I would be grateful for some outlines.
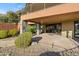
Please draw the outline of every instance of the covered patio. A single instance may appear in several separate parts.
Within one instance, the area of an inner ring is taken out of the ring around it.
[[[27,30],[28,29],[22,29],[25,27],[23,26],[27,27],[27,25],[25,26],[26,25],[22,25],[27,23],[28,22],[33,22],[37,24],[37,34],[40,34],[40,24],[46,25],[53,24],[61,23],[62,25],[61,31],[61,35],[65,37],[74,38],[74,21],[75,21],[79,20],[79,4],[62,4],[55,6],[42,10],[41,10],[34,12],[26,14],[21,16],[21,18],[20,25],[21,23],[20,29],[20,33],[21,33]]]

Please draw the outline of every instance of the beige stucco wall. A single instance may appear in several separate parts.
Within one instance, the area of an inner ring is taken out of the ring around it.
[[[74,38],[74,22],[72,21],[68,21],[66,22],[62,22],[62,33],[61,31],[62,36],[70,38]]]
[[[49,8],[44,9],[34,12],[22,15],[21,16],[22,21],[23,20],[27,20],[39,18],[44,17],[50,16],[54,15],[52,16],[57,15],[73,12],[75,12],[79,11],[79,4],[77,3],[71,3],[73,4],[69,3],[65,3],[67,4],[62,4],[55,6],[53,6]],[[36,8],[38,9],[37,6]],[[35,8],[35,7],[34,6],[34,8]]]

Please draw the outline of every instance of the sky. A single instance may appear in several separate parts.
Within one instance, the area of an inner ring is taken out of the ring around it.
[[[0,3],[0,14],[6,14],[8,12],[6,11],[11,11],[15,12],[25,7],[23,6],[26,4],[22,3]]]

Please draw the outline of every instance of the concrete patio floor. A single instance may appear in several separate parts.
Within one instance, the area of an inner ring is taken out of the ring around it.
[[[52,47],[54,48],[52,49],[56,48],[57,48],[57,50],[62,50],[71,49],[78,46],[79,44],[79,43],[72,39],[71,39],[64,37],[61,36],[56,34],[50,33],[42,33],[44,34],[37,35],[32,38],[36,38],[36,41],[39,41],[37,43],[42,45],[46,45]],[[55,50],[56,50],[56,49],[55,49]]]

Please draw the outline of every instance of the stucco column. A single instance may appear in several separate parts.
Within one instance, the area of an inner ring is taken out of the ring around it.
[[[40,33],[40,24],[37,24],[37,35],[41,34]]]
[[[44,33],[46,33],[46,25],[43,26]]]
[[[72,21],[65,21],[67,22],[63,22],[62,25],[62,36],[70,38],[74,38],[74,22]]]
[[[22,34],[22,33],[27,31],[27,22],[26,22],[22,20],[20,20],[20,34]]]
[[[23,20],[20,20],[20,34],[24,33],[23,32]]]
[[[23,32],[26,32],[27,30],[28,23],[24,21],[23,22]]]

